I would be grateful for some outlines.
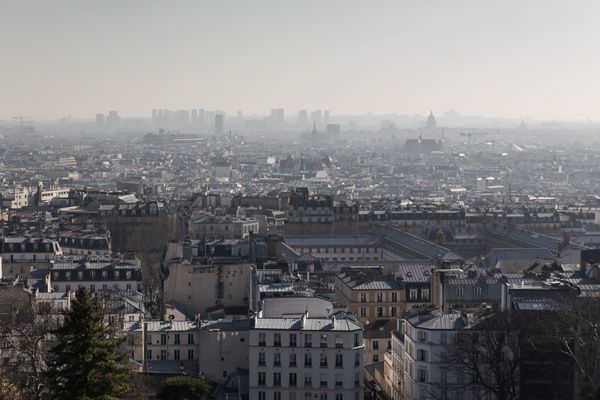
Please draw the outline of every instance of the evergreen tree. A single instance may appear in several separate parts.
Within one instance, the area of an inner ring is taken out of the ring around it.
[[[114,330],[105,323],[103,311],[99,302],[95,299],[84,289],[78,290],[69,310],[64,313],[64,324],[53,332],[56,336],[57,345],[50,351],[50,358],[48,369],[50,399],[71,400],[111,400],[120,398],[128,390],[125,384],[128,374],[128,369],[124,362],[127,354],[118,352],[119,347],[123,340],[117,337]]]
[[[187,376],[179,376],[175,377],[167,378],[163,384],[162,391],[158,394],[158,398],[162,400],[206,400],[210,393],[210,385],[201,379]]]

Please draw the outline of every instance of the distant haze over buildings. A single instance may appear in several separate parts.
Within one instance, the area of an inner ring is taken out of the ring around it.
[[[305,108],[329,110],[336,114],[392,113],[409,114],[455,109],[469,115],[503,116],[518,119],[528,115],[544,120],[600,120],[600,77],[599,26],[600,5],[597,1],[513,0],[500,2],[458,1],[415,2],[392,0],[378,3],[310,0],[299,2],[262,1],[200,2],[121,1],[83,2],[70,0],[40,1],[3,0],[0,6],[0,46],[3,55],[0,67],[0,119],[32,114],[40,118],[93,118],[100,110],[118,110],[121,115],[146,117],[153,108],[186,109],[208,107],[224,110],[230,115],[241,109],[244,113],[279,116],[279,107],[291,114]]]

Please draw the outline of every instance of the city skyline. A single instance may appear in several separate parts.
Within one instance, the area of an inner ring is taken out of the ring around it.
[[[597,68],[600,64],[600,56],[591,50],[597,46],[600,30],[594,20],[600,5],[590,1],[563,2],[553,1],[508,2],[484,4],[463,1],[420,4],[404,2],[381,2],[375,6],[334,1],[323,4],[311,1],[283,6],[275,2],[211,4],[196,2],[179,2],[177,7],[157,2],[125,2],[82,3],[73,1],[35,2],[5,1],[0,7],[0,42],[6,56],[0,68],[3,78],[0,82],[0,118],[8,119],[16,115],[34,115],[40,118],[93,118],[98,111],[118,110],[123,115],[146,117],[152,108],[187,109],[201,106],[248,114],[266,114],[275,107],[295,112],[304,108],[330,110],[334,114],[412,114],[455,109],[466,115],[515,118],[527,116],[542,120],[600,120]]]

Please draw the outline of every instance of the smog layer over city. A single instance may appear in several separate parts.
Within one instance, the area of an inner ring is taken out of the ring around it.
[[[593,1],[340,1],[149,1],[0,0],[0,400],[131,400],[144,399],[263,400],[600,400],[600,50],[600,3]]]

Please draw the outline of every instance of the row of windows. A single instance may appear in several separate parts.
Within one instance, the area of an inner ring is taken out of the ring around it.
[[[386,308],[382,307],[376,307],[376,311],[375,316],[379,318],[388,317],[386,314]],[[363,318],[370,317],[368,310],[368,307],[360,307],[359,310],[360,317]],[[393,306],[391,307],[390,308],[390,314],[389,316],[394,317],[398,316],[398,312],[397,307]]]
[[[114,284],[109,288],[111,289],[117,290],[121,290],[121,288],[119,284]],[[96,285],[92,284],[88,288],[92,293],[96,292]],[[63,287],[65,287],[64,291],[71,291],[72,289],[71,285],[67,284]],[[125,290],[129,291],[133,290],[131,284],[126,284],[125,286]],[[109,290],[108,284],[103,284],[102,286],[102,290]],[[54,290],[56,291],[60,291],[58,285],[53,285]],[[137,287],[136,289],[137,291],[141,291],[141,285],[137,283]],[[77,285],[77,289],[80,289],[84,287],[84,285]]]
[[[258,346],[267,346],[282,347],[282,333],[274,333],[272,336],[272,342],[267,344],[267,334],[261,331],[258,335]],[[298,347],[299,345],[299,334],[294,333],[290,333],[288,339],[288,347]],[[322,332],[319,336],[319,347],[324,348],[328,348],[328,334]],[[310,348],[313,347],[313,334],[304,334],[304,347]],[[335,348],[343,348],[343,334],[335,334]],[[359,336],[356,332],[354,335],[354,347],[359,346]]]
[[[120,280],[122,277],[121,271],[115,270],[113,274],[113,280]],[[52,271],[52,280],[60,280],[60,273],[57,271]],[[77,280],[84,280],[84,271],[77,271],[76,278],[77,276]],[[91,270],[88,271],[89,279],[96,279],[96,271]],[[132,271],[127,270],[129,271],[125,271],[124,278],[128,280],[132,279]],[[71,271],[65,271],[64,275],[66,280],[71,280],[72,276]],[[105,271],[101,271],[101,277],[104,279],[108,279],[108,271],[104,270]]]
[[[298,374],[294,372],[288,373],[287,387],[296,387],[300,385],[298,378]],[[282,373],[278,372],[272,372],[272,380],[269,385],[277,387],[282,386]],[[257,385],[260,386],[267,386],[267,373],[259,370]],[[319,387],[329,387],[329,374],[319,374]],[[313,378],[312,374],[304,374],[303,386],[308,387],[313,387]],[[335,387],[343,387],[343,374],[340,373],[335,375],[334,384]],[[360,384],[360,374],[357,370],[354,377],[354,384],[356,385]]]
[[[364,303],[369,301],[369,293],[365,292],[361,292],[360,295],[360,302]],[[383,302],[386,297],[384,293],[382,292],[377,292],[376,295],[376,302]],[[396,292],[392,292],[389,297],[389,301],[392,302],[397,302],[398,300],[398,293]]]
[[[472,294],[475,296],[480,296],[482,293],[482,288],[480,287],[473,287],[472,290]],[[459,296],[463,296],[464,294],[464,288],[462,287],[456,287],[455,290],[456,295]]]
[[[319,368],[329,368],[329,356],[325,353],[319,353]],[[304,353],[303,366],[310,369],[313,365],[313,353]],[[343,354],[335,354],[333,365],[337,368],[344,368],[344,363]],[[296,353],[288,353],[288,366],[293,368],[298,366]],[[282,365],[281,353],[275,352],[273,355],[272,366],[279,367]],[[266,366],[266,352],[258,352],[258,366]],[[360,353],[355,353],[354,367],[360,367]]]
[[[328,392],[318,393],[305,392],[300,396],[304,399],[298,399],[295,392],[289,392],[287,395],[287,400],[316,400],[318,397],[318,400],[350,400],[350,395],[347,395],[345,399],[343,393],[335,393],[335,395],[330,396]],[[272,392],[272,400],[282,400],[281,392],[277,391]],[[266,392],[262,391],[258,391],[258,400],[267,400]],[[353,400],[359,400],[360,396],[358,390],[354,395]]]
[[[424,288],[420,289],[420,298],[419,295],[419,288],[410,288],[409,291],[409,300],[419,300],[428,301],[430,297],[430,291],[428,288]],[[394,302],[398,302],[398,292],[393,292],[386,298],[384,292],[377,292],[375,300],[376,302],[381,303],[385,301]],[[369,293],[364,292],[360,294],[360,302],[363,303],[369,302]]]
[[[156,355],[156,360],[171,360],[169,359],[177,360],[181,360],[181,354],[179,349],[173,350],[173,356],[174,357],[170,358],[170,352],[165,349],[158,351]],[[187,360],[194,360],[194,349],[187,349]],[[148,360],[152,360],[153,353],[151,349],[147,349],[146,352],[146,356]]]
[[[159,340],[155,338],[159,335],[147,334],[147,344],[151,345],[154,344],[167,345],[170,341],[170,335],[164,334],[160,334]],[[177,333],[173,335],[173,344],[178,345],[182,344],[181,338],[181,334]],[[187,336],[187,340],[186,344],[195,344],[194,334],[188,332]],[[156,340],[156,343],[153,341]]]
[[[378,253],[380,249],[376,248],[372,248],[368,247],[362,248],[361,247],[355,248],[352,247],[348,248],[325,248],[317,247],[315,248],[301,248],[299,252],[310,253],[314,253],[318,254],[322,253],[326,254],[333,253],[331,254],[340,253],[348,253],[352,254],[353,253],[360,254],[363,252],[368,254],[371,253]]]

